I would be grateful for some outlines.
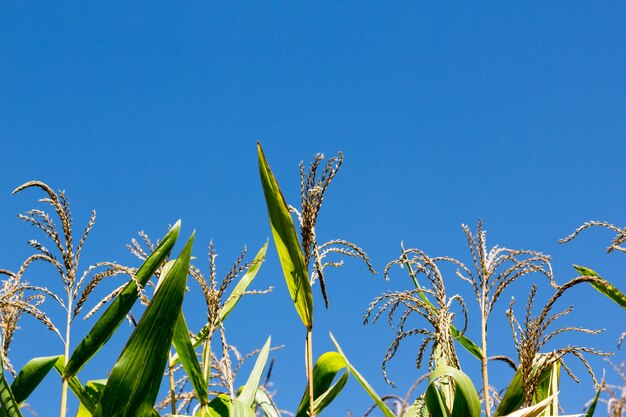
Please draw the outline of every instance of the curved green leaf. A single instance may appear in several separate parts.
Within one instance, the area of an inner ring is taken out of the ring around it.
[[[18,403],[25,401],[55,365],[59,358],[64,358],[61,354],[60,356],[42,357],[34,358],[27,362],[27,363],[19,373],[11,385],[11,389],[15,398]]]
[[[626,309],[626,295],[624,294],[618,289],[609,282],[605,280],[605,284],[603,285],[596,283],[591,283],[592,286],[599,292],[603,294],[620,306]],[[589,276],[601,278],[599,274],[593,270],[582,266],[577,265],[573,265],[574,269],[582,276]]]
[[[347,382],[350,373],[347,362],[341,354],[337,352],[326,352],[319,357],[315,364],[313,370],[314,398],[314,408],[317,415],[329,404],[335,399]],[[305,389],[303,397],[296,413],[296,417],[304,417],[308,416],[309,410],[309,390]],[[337,374],[342,370],[346,370],[335,384],[332,384]]]
[[[455,383],[455,393],[451,413],[451,417],[480,417],[481,407],[480,400],[473,384],[469,377],[461,371],[455,368],[448,366],[438,366],[431,374],[429,380],[429,385],[427,389],[427,406],[432,415],[436,415],[431,410],[431,406],[428,398],[432,396],[432,388],[436,389],[436,379],[443,377],[451,377]]]
[[[113,369],[94,413],[94,417],[116,417],[127,416],[145,417],[153,415],[153,407],[157,397],[177,321],[180,313],[185,291],[191,253],[195,231],[186,244],[177,260],[161,284],[128,341]]]
[[[257,144],[259,168],[261,180],[267,206],[271,229],[285,279],[294,305],[304,325],[310,330],[313,325],[313,301],[311,287],[306,269],[302,252],[293,221],[282,193],[263,153],[261,146]]]
[[[111,303],[87,335],[76,347],[64,369],[64,378],[68,379],[76,375],[82,367],[110,338],[122,322],[138,298],[137,285],[134,280],[130,280],[128,285]],[[170,252],[177,239],[180,228],[180,219],[173,226],[150,256],[146,260],[136,273],[136,279],[141,285],[145,285]]]

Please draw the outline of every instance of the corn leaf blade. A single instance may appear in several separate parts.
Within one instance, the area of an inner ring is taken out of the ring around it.
[[[448,366],[438,366],[431,374],[429,381],[429,387],[435,387],[435,380],[441,377],[446,376],[453,378],[455,383],[455,393],[451,413],[451,417],[480,417],[481,407],[479,398],[473,383],[467,375],[458,369]]]
[[[63,356],[51,356],[49,357],[40,357],[29,360],[19,373],[11,385],[11,390],[13,393],[15,399],[19,404],[26,400],[38,385],[39,385],[56,363]]]
[[[245,407],[251,407],[256,396],[256,392],[269,354],[271,342],[271,336],[270,336],[261,350],[256,360],[255,364],[241,393],[238,397],[238,399]]]
[[[294,305],[304,325],[309,329],[313,327],[313,301],[311,288],[295,227],[283,195],[262,151],[260,144],[257,145],[260,176],[267,206],[271,229],[285,279]]]
[[[520,369],[518,369],[511,380],[507,389],[495,412],[494,417],[499,417],[507,415],[519,409],[523,405],[524,399],[524,391],[523,382]],[[549,367],[543,370],[539,378],[538,383],[540,385],[550,378],[551,374],[551,368]],[[533,372],[536,372],[537,366],[537,362],[533,366]],[[537,361],[541,361],[541,356],[535,359]]]
[[[68,379],[76,375],[82,367],[110,338],[122,322],[138,298],[136,281],[131,280],[124,290],[114,299],[87,335],[76,347],[64,369],[64,377]],[[170,252],[177,239],[180,228],[180,219],[174,225],[164,237],[155,250],[146,260],[136,273],[136,279],[141,285],[145,285]]]
[[[143,416],[151,416],[158,392],[177,321],[180,313],[184,295],[195,231],[187,242],[177,260],[151,301],[128,341],[113,369],[94,413],[94,417]]]
[[[19,409],[19,406],[4,375],[4,364],[3,360],[0,354],[0,402],[2,414],[3,414],[9,417],[23,417]]]
[[[338,353],[342,356],[346,363],[347,367],[352,375],[356,378],[359,383],[373,400],[380,409],[385,416],[386,417],[395,417],[394,413],[390,410],[371,386],[363,377],[350,363],[332,334],[331,332],[330,336],[332,341],[336,348]]]
[[[258,252],[252,262],[250,267],[239,281],[219,311],[221,321],[224,321],[230,314],[256,276],[265,258],[267,246],[267,241],[262,248]],[[210,325],[206,324],[192,339],[192,345],[195,350],[206,338],[209,332]],[[178,353],[176,353],[172,358],[170,365],[174,366],[181,362]]]
[[[280,412],[271,397],[263,387],[259,386],[256,392],[255,397],[255,402],[261,409],[266,416],[267,417],[279,417],[281,416]]]
[[[314,406],[315,412],[319,414],[322,410],[336,398],[347,382],[350,373],[348,369],[347,363],[342,355],[337,352],[326,352],[319,357],[316,362],[313,369],[314,399]],[[309,408],[309,390],[305,388],[303,396],[296,413],[296,417],[304,417],[308,416]],[[337,374],[342,370],[346,370],[335,384],[332,384]]]
[[[595,411],[599,398],[602,389],[600,386],[597,390],[593,400],[584,416],[587,417],[593,417],[595,412]]]
[[[173,343],[184,369],[188,376],[194,390],[201,404],[206,404],[208,401],[208,388],[203,376],[203,372],[191,342],[187,325],[183,314],[181,310],[176,325],[173,338]]]
[[[594,289],[603,294],[620,306],[626,310],[626,295],[610,283],[606,279],[604,285],[596,283],[591,283]],[[599,274],[593,270],[582,266],[577,265],[573,265],[576,271],[582,276],[591,276],[601,278]]]

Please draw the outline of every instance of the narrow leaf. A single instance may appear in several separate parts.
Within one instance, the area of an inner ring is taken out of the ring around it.
[[[195,231],[186,244],[178,258],[151,301],[113,368],[101,398],[94,413],[94,417],[108,417],[127,416],[145,417],[153,415],[153,407],[157,397],[177,321],[180,313],[185,289]]]
[[[237,284],[219,311],[221,321],[224,321],[232,311],[241,298],[243,294],[247,289],[256,276],[265,258],[267,246],[267,241],[262,248],[258,252],[252,262],[250,267]],[[192,338],[192,345],[194,349],[205,341],[210,329],[210,325],[208,323]],[[181,361],[177,352],[172,358],[169,366],[174,366]]]
[[[302,253],[293,221],[282,193],[263,153],[261,146],[257,144],[260,175],[266,201],[272,234],[289,291],[294,305],[304,325],[310,330],[313,325],[313,301],[311,288]]]
[[[5,415],[9,417],[23,417],[19,409],[19,406],[4,375],[4,363],[2,358],[0,354],[0,403],[1,407],[0,411]]]
[[[131,280],[125,288],[111,303],[87,335],[77,346],[65,367],[64,376],[67,379],[75,376],[82,367],[110,338],[122,322],[138,298],[136,281]],[[174,225],[164,237],[155,250],[146,260],[136,273],[136,279],[142,286],[146,284],[159,266],[167,257],[175,243],[180,229],[180,219]]]
[[[603,294],[623,308],[626,308],[626,295],[624,294],[609,282],[604,279],[604,284],[592,283],[591,284],[597,291]],[[581,276],[591,276],[601,278],[599,274],[595,272],[595,271],[585,267],[577,265],[572,265]]]
[[[593,400],[584,416],[587,417],[593,417],[595,412],[595,409],[597,405],[602,388],[600,386],[597,390]]]
[[[230,411],[229,409],[230,405],[229,397],[224,394],[220,394],[203,407],[196,413],[196,417],[229,417]]]
[[[206,382],[203,376],[203,372],[191,342],[187,325],[181,310],[176,325],[173,338],[173,343],[185,371],[188,375],[193,388],[201,404],[206,404],[208,401],[208,392]]]
[[[239,301],[257,274],[265,258],[268,242],[266,242],[258,252],[252,262],[250,267],[244,275],[239,281],[231,293],[222,307],[221,307],[219,312],[221,321],[224,321],[232,311]]]
[[[523,405],[524,399],[524,387],[520,369],[518,369],[514,375],[506,390],[506,391],[495,412],[494,417],[498,417],[507,415],[519,409]],[[543,370],[539,378],[538,384],[542,384],[551,377],[551,368],[549,367]],[[538,362],[542,357],[540,356],[534,360],[537,361],[533,366],[533,373],[538,369]]]
[[[271,336],[270,336],[261,350],[258,356],[254,366],[242,391],[238,398],[238,399],[245,407],[251,407],[256,396],[256,392],[269,354],[271,341]]]
[[[330,337],[338,352],[341,355],[345,361],[349,370],[355,377],[360,384],[374,401],[381,410],[386,417],[395,417],[394,413],[386,406],[380,397],[369,384],[361,375],[350,363],[332,334],[331,332]]]
[[[280,411],[273,401],[271,397],[263,387],[259,386],[256,392],[255,398],[255,402],[262,410],[266,417],[281,417]]]

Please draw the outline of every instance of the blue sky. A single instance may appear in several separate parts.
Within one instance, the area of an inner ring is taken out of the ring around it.
[[[142,229],[157,238],[176,220],[183,219],[183,236],[197,229],[195,255],[206,270],[206,248],[212,238],[219,253],[218,268],[224,275],[245,243],[252,256],[270,235],[256,163],[255,141],[260,141],[289,203],[299,203],[298,161],[311,159],[315,152],[344,153],[345,163],[329,191],[318,224],[319,239],[346,238],[367,250],[377,270],[399,255],[400,240],[433,256],[446,254],[470,262],[460,225],[484,220],[490,245],[535,249],[553,255],[553,267],[559,283],[573,277],[572,263],[589,265],[621,287],[626,256],[604,254],[612,234],[592,230],[565,247],[556,242],[585,220],[598,219],[623,225],[626,115],[626,6],[618,3],[556,2],[515,5],[492,1],[473,5],[427,2],[378,3],[320,2],[314,5],[295,2],[221,4],[195,3],[4,3],[0,12],[0,223],[5,236],[0,254],[0,268],[16,269],[29,252],[26,240],[42,237],[15,217],[41,197],[34,191],[11,197],[13,187],[35,178],[68,192],[78,229],[85,224],[93,207],[99,218],[84,253],[83,266],[105,259],[134,264],[123,246]],[[410,288],[410,281],[397,270],[388,284],[381,275],[371,276],[358,262],[347,262],[345,269],[329,273],[330,310],[325,311],[316,289],[316,356],[331,348],[326,332],[332,330],[355,365],[381,393],[393,392],[383,381],[379,365],[394,333],[382,323],[363,327],[360,320],[372,298],[385,291]],[[255,288],[275,287],[272,294],[245,300],[226,325],[232,342],[244,352],[261,346],[268,334],[285,348],[275,353],[276,400],[282,408],[294,410],[304,388],[303,335],[286,290],[273,246]],[[560,307],[575,305],[571,323],[608,329],[597,338],[561,339],[561,344],[582,343],[614,351],[623,312],[594,293],[577,288]],[[18,366],[30,357],[61,353],[61,343],[31,321],[25,319],[10,356]],[[490,325],[492,353],[511,353],[510,332],[503,315],[511,295],[523,301],[531,279],[501,300]],[[402,394],[422,372],[413,369],[415,340],[404,345],[389,369]],[[354,380],[327,414],[363,413],[370,404]],[[593,391],[589,378],[575,365],[581,386],[567,384],[562,397],[567,412],[577,412]],[[98,357],[98,365],[85,369],[82,379],[102,377],[102,368],[110,369],[130,329],[125,329]],[[41,416],[56,415],[59,384],[54,378],[30,402]],[[199,295],[192,293],[184,309],[199,322],[205,313]],[[53,288],[58,283],[49,270],[38,269],[28,281]],[[497,364],[491,366],[501,387],[511,375]],[[459,288],[473,307],[469,292],[450,276],[450,290]],[[464,371],[477,372],[472,358],[462,356]],[[89,322],[76,324],[75,341],[88,330]],[[593,360],[600,376],[605,363]],[[546,287],[539,291],[544,300],[550,295]],[[477,331],[470,321],[470,336]],[[620,351],[613,361],[624,360]]]

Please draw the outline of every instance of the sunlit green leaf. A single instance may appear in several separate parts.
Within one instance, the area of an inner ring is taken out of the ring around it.
[[[64,356],[53,356],[49,357],[40,357],[29,360],[17,376],[11,385],[11,389],[15,398],[18,403],[24,402],[41,382],[49,372],[54,367],[56,362]]]
[[[66,379],[74,376],[84,365],[110,338],[117,329],[131,309],[138,297],[137,286],[136,282],[145,285],[170,252],[177,239],[180,228],[180,219],[174,225],[161,241],[155,250],[146,260],[136,273],[136,281],[130,279],[129,283],[121,293],[113,299],[109,306],[95,324],[88,334],[76,347],[64,369]]]
[[[593,400],[584,416],[587,417],[593,417],[595,412],[595,411],[599,398],[602,389],[600,386],[597,390]]]
[[[463,372],[455,368],[448,366],[438,366],[431,374],[429,378],[429,386],[427,390],[427,406],[432,415],[434,415],[428,402],[432,392],[432,388],[436,388],[436,380],[442,377],[449,377],[453,379],[455,384],[455,393],[451,413],[451,417],[480,417],[480,412],[481,408],[480,401],[476,390],[470,378]]]
[[[276,405],[269,394],[267,392],[262,386],[259,386],[256,392],[255,398],[255,402],[262,410],[266,417],[280,417],[281,415]]]
[[[241,394],[238,396],[238,400],[246,407],[250,408],[252,405],[256,396],[256,392],[269,354],[271,341],[271,337],[269,337],[261,350],[258,356],[252,371],[251,372]]]
[[[337,352],[326,352],[318,358],[313,369],[313,377],[314,405],[315,412],[319,414],[328,405],[336,398],[346,384],[350,373],[347,362],[341,354]],[[308,416],[310,399],[309,394],[309,390],[305,388],[303,397],[296,413],[296,417],[304,417]],[[337,382],[332,384],[336,376],[341,370],[345,370]]]
[[[378,394],[374,390],[366,380],[361,375],[350,363],[332,334],[331,332],[330,337],[338,352],[344,359],[351,374],[356,378],[359,383],[365,390],[368,394],[374,401],[386,417],[396,417],[393,413],[384,403]]]
[[[594,283],[596,282],[590,284],[598,291],[606,296],[612,300],[620,306],[626,309],[626,295],[624,294],[609,282],[604,280],[605,284]],[[595,271],[585,267],[577,265],[572,265],[581,276],[591,276],[601,278],[599,274],[595,272]]]
[[[173,339],[173,343],[177,353],[188,376],[194,390],[201,404],[208,403],[208,397],[207,384],[203,376],[203,372],[191,342],[186,322],[182,310],[177,321]]]
[[[309,329],[313,327],[313,298],[301,248],[298,239],[295,227],[287,205],[276,180],[267,162],[260,145],[257,144],[260,175],[268,211],[272,233],[283,271],[293,303],[304,325]]]
[[[0,354],[0,403],[1,407],[0,410],[4,414],[9,417],[22,417],[19,407],[18,403],[15,398],[4,375],[4,362]]]
[[[94,413],[94,417],[108,417],[127,416],[145,417],[153,415],[153,407],[157,397],[177,321],[180,313],[186,285],[194,233],[187,242],[180,255],[155,294],[113,368],[101,398]]]

